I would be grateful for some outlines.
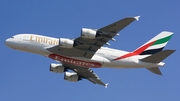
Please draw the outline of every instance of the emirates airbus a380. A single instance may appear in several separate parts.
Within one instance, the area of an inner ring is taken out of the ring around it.
[[[103,85],[103,86],[107,87],[108,83],[107,84],[103,83],[97,75],[89,68],[105,68],[105,67],[121,69],[124,68],[145,68],[153,73],[157,74],[162,75],[158,67],[162,67],[166,64],[162,62],[166,57],[172,54],[176,50],[163,50],[163,49],[173,34],[172,32],[164,31],[159,34],[138,48],[132,52],[128,52],[120,50],[103,47],[101,46],[105,45],[111,45],[107,42],[110,40],[115,41],[114,36],[119,36],[118,32],[120,31],[128,25],[135,20],[138,20],[140,16],[135,17],[128,17],[109,25],[99,29],[92,29],[82,28],[80,37],[74,39],[60,38],[55,38],[44,36],[32,34],[19,34],[7,39],[5,42],[6,46],[13,49],[31,53],[39,54],[60,62],[62,64],[58,64],[50,63],[50,71],[57,73],[64,73],[65,71],[64,79],[68,81],[75,82],[83,79],[87,79],[95,84]],[[71,70],[75,72],[68,72],[66,71]]]

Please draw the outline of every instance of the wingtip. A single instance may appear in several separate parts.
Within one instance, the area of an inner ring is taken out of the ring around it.
[[[133,17],[138,21],[139,21],[140,16],[135,16],[137,17]]]
[[[106,83],[105,86],[106,89],[109,83]]]

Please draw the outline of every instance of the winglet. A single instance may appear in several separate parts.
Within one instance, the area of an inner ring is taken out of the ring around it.
[[[106,83],[105,86],[106,89],[109,83]]]
[[[137,21],[139,21],[139,17],[141,16],[138,16],[134,17]]]

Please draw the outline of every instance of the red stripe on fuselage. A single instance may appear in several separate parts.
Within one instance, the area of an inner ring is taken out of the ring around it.
[[[54,60],[56,60],[60,62],[65,63],[71,64],[84,67],[91,67],[98,68],[102,66],[100,63],[96,62],[92,62],[84,61],[80,60],[67,57],[55,54],[50,54],[48,57]]]
[[[113,61],[121,59],[126,58],[137,55],[141,54],[141,53],[149,47],[155,42],[157,41],[152,41],[154,42],[151,42],[139,48],[133,52],[126,54],[111,61]]]

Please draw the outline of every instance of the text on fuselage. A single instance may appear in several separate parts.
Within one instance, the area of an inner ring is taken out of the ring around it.
[[[50,38],[42,37],[31,35],[30,38],[31,41],[34,41],[42,43],[50,44],[54,45],[58,45],[59,44],[59,40]]]

